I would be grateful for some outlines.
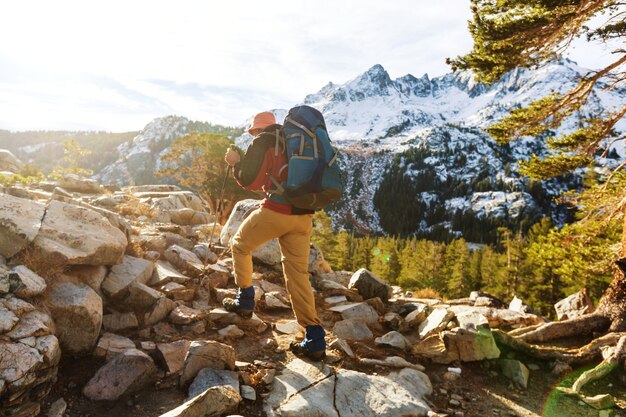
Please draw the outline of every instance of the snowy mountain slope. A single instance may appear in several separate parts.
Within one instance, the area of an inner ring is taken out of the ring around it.
[[[317,93],[306,96],[304,103],[320,109],[324,114],[332,139],[338,147],[347,150],[351,156],[345,158],[347,181],[353,193],[336,210],[337,224],[350,223],[358,230],[442,237],[468,235],[468,226],[492,230],[499,225],[526,227],[543,215],[551,215],[558,223],[566,220],[566,212],[552,202],[551,197],[564,189],[577,186],[580,179],[576,177],[539,183],[529,181],[519,175],[517,160],[547,153],[542,141],[530,137],[504,146],[497,145],[480,130],[505,115],[510,109],[521,106],[553,92],[565,92],[589,71],[568,60],[560,60],[534,70],[516,68],[490,87],[476,82],[469,72],[461,72],[431,79],[427,74],[419,78],[409,75],[392,80],[382,66],[376,65],[360,76],[344,84],[328,84]],[[607,91],[597,88],[592,94],[589,104],[581,113],[567,120],[559,133],[573,130],[584,114],[613,111],[626,104],[626,91]],[[386,162],[372,171],[366,166],[376,164],[371,159],[364,163],[353,155],[366,152],[373,153],[373,158]],[[406,202],[400,195],[411,192],[414,196]],[[362,184],[361,192],[354,193],[354,183]],[[366,172],[367,181],[353,173]],[[605,164],[615,166],[616,160],[606,159]],[[625,153],[622,147],[617,149],[623,159]],[[617,128],[625,129],[626,125],[623,121]],[[385,200],[402,201],[396,205]],[[415,149],[421,149],[420,155],[415,155]]]

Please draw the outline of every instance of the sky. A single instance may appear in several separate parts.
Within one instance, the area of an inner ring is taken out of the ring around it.
[[[154,118],[173,114],[200,121],[237,126],[257,112],[277,108],[288,108],[303,101],[307,94],[315,93],[330,81],[341,84],[355,78],[375,64],[381,64],[393,79],[407,74],[437,76],[450,72],[444,59],[469,52],[473,44],[466,25],[470,17],[469,0],[440,0],[433,2],[410,0],[317,0],[313,2],[240,0],[216,1],[201,0],[153,1],[20,0],[1,2],[0,10],[0,128],[13,131],[36,130],[101,130],[117,132],[140,130]],[[584,67],[597,68],[609,59],[609,52],[579,42],[569,56]]]

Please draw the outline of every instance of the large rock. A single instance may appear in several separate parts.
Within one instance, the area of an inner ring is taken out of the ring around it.
[[[581,290],[561,300],[554,305],[558,320],[563,320],[576,318],[586,314],[592,313],[594,310],[594,306],[592,301],[585,289]]]
[[[353,303],[336,306],[330,308],[329,311],[340,313],[343,319],[357,319],[369,324],[373,324],[378,323],[378,314],[374,308],[365,302],[359,303]]]
[[[191,251],[177,245],[172,245],[165,251],[164,255],[166,260],[179,270],[183,272],[183,274],[195,277],[199,277],[204,271],[204,266],[201,260]]]
[[[51,313],[56,325],[56,332],[64,353],[73,354],[89,353],[94,347],[98,339],[103,319],[103,309],[102,300],[95,291],[85,284],[65,282],[53,285],[48,295],[47,300]]]
[[[234,207],[228,220],[222,229],[220,236],[220,242],[222,246],[230,247],[234,236],[242,222],[256,209],[260,207],[261,200],[248,199],[239,201]],[[278,265],[281,261],[280,249],[278,239],[271,239],[253,252],[252,256],[263,263],[269,265]]]
[[[161,415],[160,417],[218,417],[234,411],[241,401],[241,397],[240,393],[230,386],[225,385],[210,388],[199,395],[191,399],[175,409]]]
[[[101,288],[106,295],[113,298],[119,298],[127,295],[132,284],[135,283],[140,283],[144,284],[148,282],[152,279],[154,268],[154,263],[147,260],[126,255],[123,259],[121,263],[113,266],[109,274],[102,283]]]
[[[11,295],[0,298],[0,415],[13,416],[36,416],[40,407],[39,402],[50,390],[56,379],[61,353],[58,340],[53,334],[54,324],[49,316],[28,303]],[[5,326],[4,320],[8,319],[14,326]],[[15,319],[20,320],[16,324]]]
[[[281,374],[275,378],[270,394],[266,401],[265,410],[269,417],[279,416],[286,417],[308,416],[312,417],[377,416],[381,415],[394,417],[415,416],[426,416],[430,410],[423,397],[432,391],[432,386],[425,375],[414,375],[415,370],[404,370],[391,377],[374,376],[350,370],[341,369],[335,374],[327,365],[310,363],[295,359],[288,364]]]
[[[406,378],[395,379],[364,374],[356,371],[341,369],[337,374],[335,397],[335,406],[341,417],[353,417],[362,416],[373,417],[377,416],[402,417],[409,415],[414,416],[427,416],[430,410],[426,402],[422,399],[424,391],[429,391],[427,387],[416,384],[417,380],[408,383]]]
[[[362,268],[355,272],[351,278],[349,283],[348,288],[357,290],[364,299],[368,299],[378,297],[384,302],[388,301],[392,294],[392,288],[381,279],[366,269]]]
[[[180,379],[181,386],[184,386],[193,380],[199,371],[204,368],[211,368],[217,370],[229,369],[232,370],[235,368],[235,351],[231,346],[213,341],[195,341],[191,343],[185,362],[183,372]]]
[[[166,369],[169,375],[175,374],[179,372],[183,369],[186,357],[192,341],[186,340],[179,340],[171,343],[157,343],[157,359]]]
[[[364,321],[360,319],[348,319],[336,322],[332,331],[335,336],[342,339],[351,340],[368,340],[374,337],[372,332]]]
[[[36,237],[40,229],[45,211],[45,205],[30,200],[19,198],[6,194],[0,194],[0,256],[10,258],[28,246]]]
[[[206,390],[213,387],[228,385],[234,388],[238,392],[240,388],[239,381],[239,377],[238,372],[226,370],[215,370],[208,368],[203,368],[198,374],[190,386],[188,392],[188,398],[193,398],[201,394]]]
[[[420,342],[413,347],[413,353],[425,356],[429,358],[436,363],[449,364],[455,362],[466,362],[479,361],[487,359],[497,359],[500,355],[500,351],[496,345],[490,329],[483,326],[476,331],[470,331],[459,328],[454,329],[451,331],[445,331],[440,334],[435,334]]]
[[[114,401],[125,395],[131,394],[140,390],[156,382],[158,374],[158,370],[149,356],[139,350],[133,349],[120,354],[116,356],[97,371],[93,378],[86,385],[83,390],[83,394],[91,400],[98,401],[103,400]]]
[[[170,263],[166,261],[158,260],[156,264],[154,272],[152,277],[148,284],[156,286],[157,285],[162,285],[166,284],[170,282],[174,282],[179,284],[183,284],[187,282],[190,278],[178,272]]]
[[[75,281],[77,280],[86,284],[92,288],[98,295],[103,296],[101,286],[109,271],[106,266],[102,265],[93,266],[91,265],[76,265],[63,274],[66,276],[71,277],[70,279]]]
[[[106,265],[116,264],[121,261],[127,245],[127,239],[123,232],[112,226],[108,220],[92,210],[52,200],[49,204],[39,232],[34,241],[35,249],[43,256],[67,264]]]
[[[67,174],[59,181],[59,186],[66,190],[71,191],[88,194],[96,194],[101,192],[101,188],[100,184],[96,181],[92,179],[81,177],[75,174]]]

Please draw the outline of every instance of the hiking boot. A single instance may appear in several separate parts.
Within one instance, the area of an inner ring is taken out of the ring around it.
[[[292,342],[290,345],[290,349],[293,354],[298,357],[304,357],[316,361],[320,361],[324,359],[326,355],[325,350],[326,346],[325,337],[325,330],[320,326],[316,325],[314,326],[306,326],[305,336],[302,342]]]
[[[300,358],[306,358],[310,359],[314,361],[321,361],[326,358],[326,354],[325,349],[323,350],[312,351],[302,347],[301,343],[295,342],[296,341],[290,343],[290,351],[296,356]]]
[[[229,312],[233,312],[244,318],[248,319],[252,317],[254,306],[254,288],[252,287],[241,289],[240,287],[235,298],[225,298],[222,303],[224,308]]]

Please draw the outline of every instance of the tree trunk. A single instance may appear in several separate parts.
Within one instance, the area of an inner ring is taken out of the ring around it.
[[[606,316],[596,313],[585,315],[575,318],[562,321],[546,323],[528,331],[516,333],[516,337],[528,343],[545,342],[558,339],[579,336],[591,335],[595,332],[605,332],[611,323]]]
[[[616,262],[616,271],[612,281],[600,300],[596,313],[606,317],[611,321],[611,325],[609,331],[626,331],[626,279],[625,275],[626,271],[626,257],[623,257]]]
[[[623,216],[623,220],[621,257],[615,262],[616,270],[612,281],[599,302],[597,313],[603,315],[611,320],[611,325],[609,331],[622,331],[626,330],[626,204],[620,204]]]

